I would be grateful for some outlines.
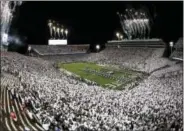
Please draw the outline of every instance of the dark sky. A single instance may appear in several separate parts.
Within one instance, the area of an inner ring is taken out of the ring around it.
[[[13,22],[12,27],[13,31],[17,31],[21,35],[27,37],[26,43],[31,44],[46,44],[49,36],[49,32],[47,24],[47,20],[51,19],[55,20],[64,25],[69,29],[69,44],[91,44],[100,42],[103,43],[109,40],[113,39],[114,33],[115,31],[120,30],[121,32],[121,28],[118,16],[116,15],[116,11],[123,12],[127,6],[127,5],[131,5],[136,8],[142,5],[146,6],[150,11],[153,17],[156,14],[157,17],[154,20],[154,24],[152,28],[151,37],[162,38],[166,41],[174,40],[176,41],[179,37],[183,36],[183,2],[150,2],[126,2],[120,1],[116,2],[110,1],[98,2],[96,1],[90,2],[86,1],[76,2],[67,1],[69,2],[59,1],[54,2],[50,1],[45,2],[31,1],[29,2],[24,2],[21,6],[17,8],[16,16]]]

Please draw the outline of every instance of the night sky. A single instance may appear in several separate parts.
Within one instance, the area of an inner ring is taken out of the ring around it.
[[[104,43],[108,40],[112,40],[114,37],[116,31],[122,31],[119,20],[119,18],[116,14],[117,11],[122,12],[125,10],[128,5],[132,5],[133,7],[137,8],[141,5],[145,6],[149,9],[151,14],[154,18],[154,24],[152,28],[151,35],[152,38],[161,38],[167,42],[172,40],[176,41],[179,37],[183,36],[183,2],[150,2],[126,2],[120,1],[116,2],[110,1],[98,2],[96,1],[90,2],[86,1],[76,2],[67,1],[69,2],[60,1],[50,2],[52,1],[43,2],[33,1],[28,2],[24,2],[21,6],[17,8],[16,16],[12,23],[11,32],[17,32],[21,37],[26,38],[25,43],[30,44],[46,44],[49,37],[49,30],[47,24],[47,20],[50,19],[54,20],[62,24],[69,29],[69,34],[68,38],[69,44],[87,44]]]

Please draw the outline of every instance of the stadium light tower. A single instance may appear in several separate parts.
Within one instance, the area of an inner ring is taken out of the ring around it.
[[[56,27],[54,26],[52,27],[54,31],[54,39],[56,35]]]
[[[53,24],[51,20],[49,20],[48,23],[50,34],[51,39],[53,37],[52,34],[52,28]]]
[[[169,44],[171,49],[171,54],[172,52],[173,44],[172,40]]]
[[[28,55],[30,55],[32,49],[31,46],[28,46]]]
[[[58,39],[60,39],[60,29],[58,25],[57,29]]]
[[[62,26],[60,29],[60,30],[62,38],[64,37],[63,32],[64,34],[64,30]]]
[[[67,38],[68,32],[67,28],[65,31],[66,38]]]

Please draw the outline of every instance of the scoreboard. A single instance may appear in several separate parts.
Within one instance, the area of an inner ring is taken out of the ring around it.
[[[48,41],[48,45],[67,45],[67,39],[58,40],[60,39],[56,40],[50,39]]]

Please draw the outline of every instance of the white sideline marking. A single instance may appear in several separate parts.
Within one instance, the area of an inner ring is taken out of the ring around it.
[[[7,91],[7,96],[8,108],[8,112],[10,113],[11,112],[10,107],[9,94],[7,89],[6,93]]]
[[[23,124],[24,127],[27,127],[23,120],[21,114],[20,116],[20,111],[18,107],[17,101],[15,100],[14,99],[15,103],[18,113],[20,119],[22,124]],[[21,112],[22,112],[22,111],[21,110]]]
[[[14,123],[10,117],[10,121],[12,128],[13,126],[14,131],[18,131],[14,124]]]
[[[5,122],[6,126],[8,129],[8,131],[11,131],[11,129],[8,123],[7,117],[6,119],[5,117]]]

